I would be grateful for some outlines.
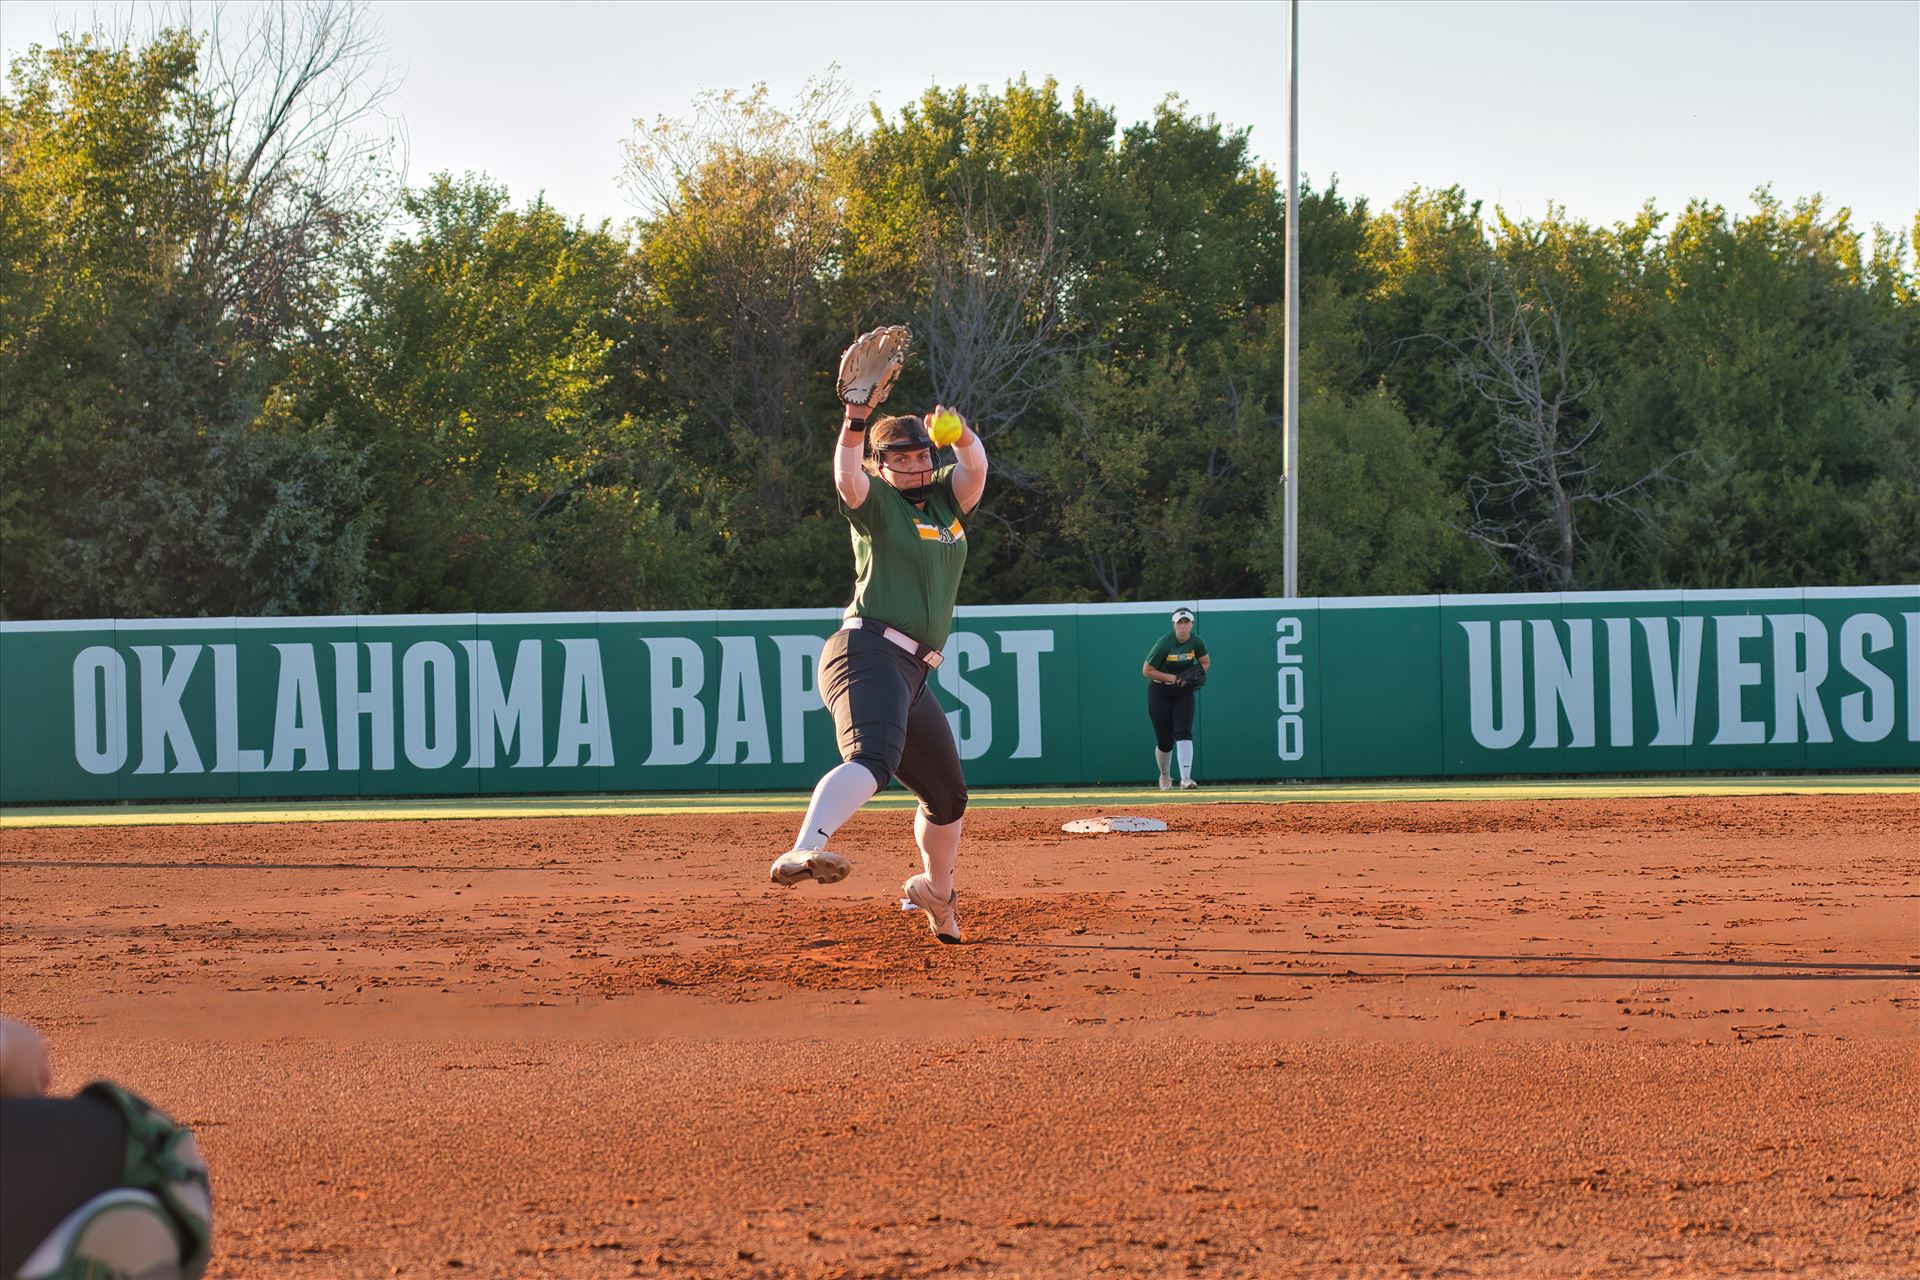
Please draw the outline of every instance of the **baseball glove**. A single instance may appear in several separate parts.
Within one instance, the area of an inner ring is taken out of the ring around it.
[[[1206,668],[1197,663],[1178,674],[1177,682],[1180,687],[1192,689],[1196,689],[1204,685],[1206,678]]]
[[[886,399],[902,368],[911,340],[908,327],[895,325],[879,328],[860,336],[843,352],[838,369],[837,394],[845,405],[876,407]]]

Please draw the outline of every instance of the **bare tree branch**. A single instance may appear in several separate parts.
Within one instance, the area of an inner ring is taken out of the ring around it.
[[[235,9],[217,4],[210,13],[199,79],[207,116],[197,134],[197,163],[218,178],[218,210],[209,210],[191,252],[190,270],[213,283],[213,298],[247,341],[275,342],[297,335],[319,308],[317,294],[337,266],[385,225],[404,177],[398,127],[384,110],[398,83],[387,74],[377,27],[364,0],[303,0]],[[172,24],[194,30],[194,9],[187,4],[175,9]]]
[[[299,340],[328,319],[349,256],[379,233],[395,209],[404,174],[399,122],[384,112],[397,83],[387,72],[378,30],[366,0],[281,0],[277,3],[202,7],[183,1],[122,8],[94,21],[94,31],[107,43],[123,47],[166,31],[186,32],[200,40],[193,104],[185,119],[181,162],[204,180],[181,188],[183,204],[172,212],[190,231],[182,267],[197,284],[210,318],[234,324],[241,342],[272,345]]]
[[[794,514],[786,476],[799,451],[789,445],[817,424],[797,424],[812,371],[829,363],[834,350],[813,324],[837,249],[843,213],[836,164],[849,132],[848,90],[832,75],[810,83],[791,114],[771,107],[764,84],[744,96],[730,91],[701,95],[691,122],[660,118],[628,141],[622,183],[642,211],[653,342],[667,371],[689,391],[698,411],[731,439],[734,456],[750,460],[760,513],[774,532],[784,528]]]
[[[1492,446],[1500,470],[1492,476],[1472,475],[1467,482],[1472,521],[1463,529],[1528,586],[1564,591],[1573,587],[1579,538],[1575,507],[1580,503],[1625,507],[1646,519],[1633,500],[1666,476],[1668,463],[1614,489],[1600,489],[1594,481],[1600,465],[1595,450],[1604,419],[1594,402],[1595,382],[1578,360],[1578,342],[1565,323],[1565,302],[1546,288],[1523,289],[1503,273],[1495,273],[1475,287],[1476,316],[1467,333],[1457,336],[1433,335],[1454,354],[1454,372],[1489,405],[1493,415]]]
[[[990,193],[966,178],[947,194],[952,226],[929,223],[923,234],[920,262],[927,286],[927,303],[914,324],[922,337],[937,401],[961,406],[985,440],[1008,430],[1065,379],[1082,347],[1062,342],[1063,301],[1073,259],[1058,222],[1063,193],[1051,175],[1043,175],[1038,217],[1005,218]]]

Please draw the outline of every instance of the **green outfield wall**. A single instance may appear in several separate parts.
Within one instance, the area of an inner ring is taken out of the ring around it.
[[[1149,604],[963,608],[934,680],[974,786],[1151,781],[1154,767],[1140,666],[1175,604],[1192,604],[1214,662],[1196,720],[1197,775],[1212,781],[1749,770],[1920,769],[1920,587],[1163,602]],[[815,687],[815,665],[836,610],[0,622],[0,801],[40,803],[182,798],[804,789],[836,759],[831,722]]]

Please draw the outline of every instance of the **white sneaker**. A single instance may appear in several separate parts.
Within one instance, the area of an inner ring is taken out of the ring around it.
[[[1197,789],[1198,783],[1191,778],[1183,778],[1180,783],[1180,789]]]
[[[774,861],[770,869],[770,878],[773,883],[785,887],[791,887],[803,881],[810,880],[820,884],[830,884],[846,878],[852,868],[850,862],[843,856],[826,850],[795,849],[784,854]]]
[[[1164,791],[1172,789],[1172,779],[1167,775],[1163,774],[1159,776],[1158,783],[1159,789]]]
[[[931,930],[939,941],[946,944],[957,944],[963,941],[957,913],[957,890],[951,891],[944,903],[939,900],[932,889],[929,877],[923,873],[910,877],[903,885],[902,911],[920,910],[927,915]]]

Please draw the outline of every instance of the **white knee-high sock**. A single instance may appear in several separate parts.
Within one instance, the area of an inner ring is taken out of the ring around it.
[[[1176,741],[1175,746],[1182,781],[1191,781],[1193,756],[1193,744],[1190,738]]]
[[[1155,748],[1155,756],[1160,776],[1164,777],[1169,776],[1172,757],[1172,753]]]
[[[923,810],[915,809],[915,837],[921,852],[925,871],[935,894],[943,899],[951,895],[964,818],[942,825],[930,823]]]
[[[834,832],[877,792],[878,784],[871,771],[856,762],[846,762],[825,774],[816,786],[794,847],[798,849],[817,850],[824,848]]]

